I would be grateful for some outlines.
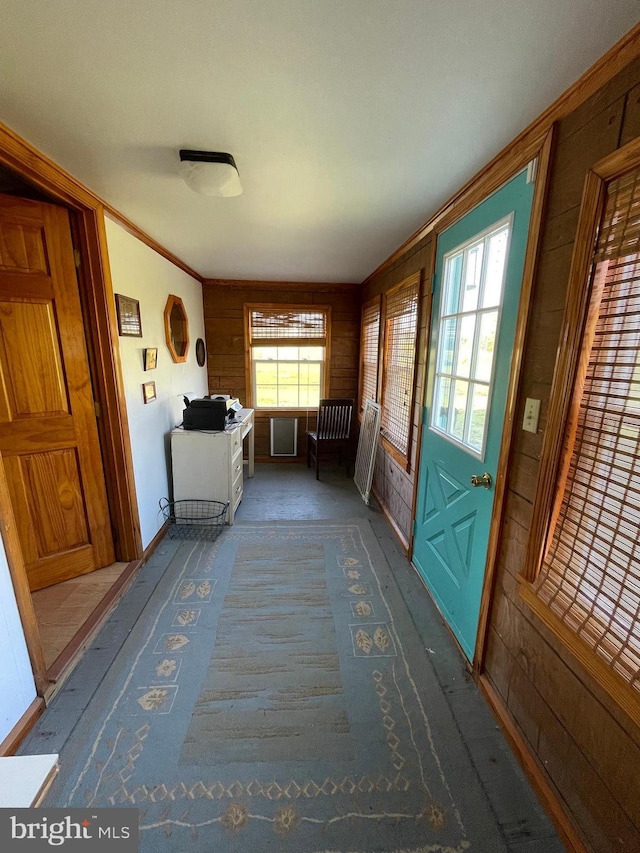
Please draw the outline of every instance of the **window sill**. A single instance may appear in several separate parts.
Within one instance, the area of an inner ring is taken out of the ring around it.
[[[277,408],[254,408],[256,415],[264,415],[285,414],[298,415],[308,413],[316,414],[318,410],[317,406],[306,408],[287,408],[283,407]]]
[[[386,453],[391,456],[394,460],[405,472],[410,473],[410,462],[407,455],[403,453],[384,436],[380,433],[379,439],[382,446]]]

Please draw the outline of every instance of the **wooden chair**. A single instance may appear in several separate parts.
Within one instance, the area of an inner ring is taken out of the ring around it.
[[[315,458],[316,479],[319,479],[319,473],[320,459],[335,454],[340,464],[345,461],[346,472],[348,477],[352,456],[353,432],[353,413],[354,403],[353,399],[338,399],[326,398],[320,400],[317,417],[317,424],[316,431],[307,431],[307,467],[311,466],[311,458]]]

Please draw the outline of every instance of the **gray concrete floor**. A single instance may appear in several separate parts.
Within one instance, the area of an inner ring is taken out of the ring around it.
[[[245,478],[244,497],[236,517],[238,521],[368,518],[397,582],[449,706],[463,742],[497,820],[509,853],[562,853],[564,848],[508,746],[489,708],[470,676],[458,649],[415,571],[403,555],[393,532],[373,500],[369,506],[365,505],[351,479],[346,476],[343,468],[322,466],[320,481],[316,481],[314,471],[295,463],[256,464],[256,476],[250,480]],[[60,752],[158,582],[177,545],[176,541],[164,540],[147,563],[94,642],[20,748],[20,754]]]

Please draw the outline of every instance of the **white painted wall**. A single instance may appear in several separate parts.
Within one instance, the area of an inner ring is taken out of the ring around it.
[[[0,742],[7,736],[36,697],[36,692],[29,658],[3,544],[0,539],[0,648],[2,652],[0,659]]]
[[[206,366],[198,367],[195,355],[195,343],[198,337],[204,338],[204,316],[201,284],[151,249],[111,220],[106,219],[106,227],[113,291],[140,300],[143,338],[120,336],[119,344],[124,380],[143,547],[148,546],[163,522],[158,510],[161,497],[170,497],[170,430],[182,421],[182,395],[189,393],[202,396],[208,393]],[[165,343],[164,309],[169,293],[179,296],[183,301],[189,322],[190,346],[186,363],[174,363]],[[157,368],[149,371],[143,370],[143,352],[146,347],[158,347]],[[157,400],[144,405],[142,387],[147,380],[156,382]]]

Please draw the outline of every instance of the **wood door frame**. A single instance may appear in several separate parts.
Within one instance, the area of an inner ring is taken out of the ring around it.
[[[143,554],[123,378],[119,351],[117,323],[109,264],[104,218],[107,208],[101,200],[71,176],[6,127],[0,123],[0,164],[45,194],[49,203],[61,205],[69,210],[72,237],[80,258],[78,277],[94,396],[101,412],[97,420],[110,513],[116,560],[126,562],[141,559]],[[8,520],[0,526],[38,694],[43,696],[49,683],[23,557],[17,538],[7,490],[2,488],[4,467],[0,459],[0,515]]]

